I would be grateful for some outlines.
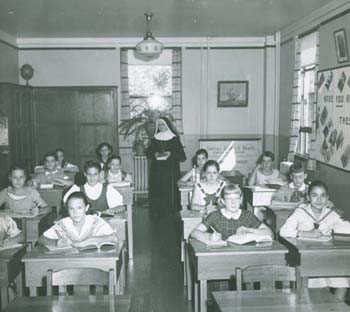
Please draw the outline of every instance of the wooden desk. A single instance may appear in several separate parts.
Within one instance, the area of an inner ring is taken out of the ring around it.
[[[111,312],[129,312],[130,308],[131,298],[128,294],[121,296],[85,296],[87,297],[79,296],[44,297],[43,296],[32,298],[34,297],[22,297],[18,298],[8,305],[3,312],[41,312],[74,311],[81,312],[79,311],[90,312],[100,311]]]
[[[40,189],[39,187],[38,191],[45,202],[51,207],[56,207],[56,212],[58,216],[60,214],[62,201],[64,188],[62,187],[54,186],[54,188],[52,189]]]
[[[243,187],[244,201],[245,208],[257,215],[257,208],[263,206],[269,206],[271,203],[271,199],[273,194],[275,193],[276,189],[266,188],[268,187],[251,186]]]
[[[124,214],[120,214],[116,215],[117,216],[103,218],[116,232],[119,240],[124,241],[126,241],[127,237],[127,220],[126,213],[122,213]]]
[[[308,277],[350,277],[350,242],[335,242],[331,241],[327,242],[319,242],[303,241],[293,238],[281,238],[282,243],[286,245],[289,250],[288,263],[293,266],[299,266],[301,281],[301,287],[299,287],[301,297],[306,297],[308,289]]]
[[[26,254],[26,245],[22,245],[24,246],[11,249],[0,251],[0,284],[1,302],[0,311],[6,306],[9,301],[9,296],[11,291],[9,287],[11,283],[15,282],[17,294],[20,296],[23,294],[23,266],[21,262],[22,257]]]
[[[124,243],[123,241],[115,251],[108,251],[104,252],[100,251],[94,251],[72,252],[68,251],[54,252],[49,252],[44,246],[38,246],[24,256],[22,260],[25,266],[25,275],[26,287],[29,287],[30,296],[37,296],[37,287],[45,286],[46,274],[48,270],[57,270],[69,268],[95,268],[107,271],[111,269],[115,270],[115,280],[116,294],[123,293],[125,282],[125,252]]]
[[[292,293],[277,292],[243,291],[238,292],[232,291],[227,291],[213,292],[215,311],[220,312],[232,312],[234,308],[234,312],[298,312],[302,311],[327,312],[342,312],[349,311],[349,307],[330,293],[328,289],[313,289],[310,293],[309,298],[303,302],[299,302],[296,297],[296,294]]]
[[[123,197],[123,201],[124,205],[126,205],[127,209],[126,213],[127,221],[127,228],[128,236],[127,234],[128,253],[129,259],[133,259],[133,217],[132,213],[133,203],[133,192],[134,188],[130,186],[126,187],[122,187],[114,186]]]
[[[188,210],[188,206],[190,205],[191,201],[191,194],[193,190],[193,185],[189,185],[187,186],[181,186],[179,187],[180,195],[180,199],[181,203],[182,211],[184,211]]]
[[[191,281],[192,277],[194,282],[195,306],[195,312],[198,312],[198,281],[200,285],[200,312],[205,312],[207,308],[206,306],[207,296],[207,280],[222,280],[229,279],[234,275],[235,269],[253,265],[286,265],[285,257],[288,252],[286,248],[276,241],[273,241],[271,246],[261,245],[262,246],[235,245],[231,244],[226,247],[208,247],[204,244],[194,239],[190,238],[188,248],[190,269],[192,274],[187,275],[188,288],[192,285]]]
[[[287,208],[279,207],[267,206],[266,208],[266,212],[265,221],[270,228],[277,234],[279,231],[281,227],[286,221],[289,216],[293,213],[296,208]]]
[[[18,217],[18,214],[14,215],[10,214],[14,219],[24,234],[24,238],[25,242],[31,244],[33,247],[45,230],[52,226],[53,222],[56,217],[56,213],[50,208],[44,208],[40,213],[40,214],[34,217]]]
[[[187,210],[185,211],[180,211],[180,215],[182,220],[183,229],[182,233],[181,246],[181,262],[184,262],[184,286],[188,285],[187,284],[187,272],[188,264],[187,245],[189,237],[194,228],[202,222],[202,220],[204,213],[199,211]],[[191,298],[191,291],[189,291],[188,296],[188,298]]]

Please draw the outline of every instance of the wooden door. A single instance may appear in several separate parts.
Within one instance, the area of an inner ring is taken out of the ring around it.
[[[74,108],[76,96],[76,91],[71,89],[59,88],[35,88],[33,97],[34,101],[35,130],[36,152],[36,159],[37,163],[41,163],[44,155],[48,152],[53,152],[58,148],[63,148],[65,151],[65,156],[69,161],[73,163],[77,161],[75,149],[75,143]]]
[[[102,88],[95,88],[92,90],[87,89],[79,91],[78,99],[76,103],[77,148],[79,161],[82,167],[86,160],[96,159],[96,148],[100,142],[108,142],[113,146],[113,150],[116,152],[118,148],[117,143],[117,88]]]

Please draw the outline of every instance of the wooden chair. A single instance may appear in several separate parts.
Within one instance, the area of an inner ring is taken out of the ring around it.
[[[59,295],[68,295],[67,286],[74,285],[74,294],[87,295],[91,294],[89,290],[92,285],[96,286],[96,294],[103,293],[103,286],[108,286],[108,295],[115,295],[114,285],[115,275],[115,271],[111,269],[109,272],[103,271],[98,269],[88,268],[77,268],[73,269],[65,269],[57,271],[48,270],[47,275],[47,296],[53,296],[53,286],[58,286],[59,291]]]
[[[286,266],[270,265],[257,265],[255,266],[250,266],[243,269],[239,268],[236,269],[236,287],[237,291],[242,291],[244,285],[246,290],[254,290],[254,283],[260,283],[260,290],[267,291],[271,291],[277,289],[276,282],[281,283],[282,290],[295,288],[297,280],[297,272],[295,268]]]

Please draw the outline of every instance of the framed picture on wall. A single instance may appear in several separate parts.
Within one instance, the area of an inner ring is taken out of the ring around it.
[[[349,58],[348,54],[348,50],[346,37],[346,33],[344,28],[342,29],[340,29],[334,32],[334,36],[336,49],[337,59],[339,63],[346,62],[347,62]]]
[[[217,97],[218,107],[248,107],[249,91],[249,85],[248,81],[218,81],[217,91],[218,93]]]

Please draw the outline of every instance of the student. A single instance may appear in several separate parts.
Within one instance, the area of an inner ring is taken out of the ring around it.
[[[78,166],[72,164],[65,160],[64,150],[61,148],[59,148],[55,150],[56,164],[57,169],[61,169],[66,170],[72,172],[78,172],[79,170]]]
[[[314,181],[309,185],[308,192],[308,197],[309,203],[300,205],[286,221],[280,230],[280,235],[284,237],[290,237],[317,238],[326,235],[330,235],[333,229],[335,232],[339,231],[343,233],[350,233],[350,222],[342,220],[340,216],[332,209],[329,208],[328,191],[326,184],[321,181]],[[315,278],[309,279],[309,287],[312,288],[331,287],[336,288],[336,294],[339,298],[344,299],[346,295],[347,288],[350,288],[350,279],[348,278],[336,277],[338,278]]]
[[[203,166],[203,170],[205,174],[205,181],[200,181],[196,183],[193,194],[192,198],[191,207],[194,210],[205,210],[210,211],[216,209],[218,202],[219,197],[222,190],[225,185],[225,181],[219,180],[219,173],[220,169],[219,165],[216,161],[212,160],[208,160]]]
[[[103,180],[107,183],[113,183],[128,182],[132,183],[132,180],[131,175],[123,171],[122,172],[121,164],[121,160],[120,156],[111,155],[108,160],[107,163],[108,170],[103,175]],[[100,171],[103,172],[105,171]]]
[[[194,168],[189,171],[179,180],[178,184],[179,186],[184,185],[191,185],[195,184],[195,183],[205,179],[205,174],[203,171],[203,167],[206,162],[208,159],[208,154],[207,150],[203,149],[198,149],[200,150],[197,150],[193,159],[193,164]]]
[[[255,217],[253,213],[247,210],[242,210],[241,206],[243,199],[242,192],[238,185],[232,184],[227,184],[223,189],[221,193],[221,200],[223,207],[210,213],[191,233],[191,237],[201,240],[227,240],[231,235],[253,233],[257,235],[270,235],[272,238],[272,232],[267,226]]]
[[[70,178],[65,176],[63,171],[62,169],[58,169],[56,165],[56,158],[55,154],[51,153],[47,153],[44,157],[44,172],[41,172],[34,175],[33,180],[34,186],[38,187],[42,184],[54,184],[62,186],[69,186],[73,184],[73,182],[69,179]]]
[[[72,192],[67,199],[66,204],[69,216],[58,221],[49,229],[45,231],[39,241],[42,245],[63,247],[68,246],[78,247],[103,242],[111,242],[116,243],[118,240],[117,236],[109,224],[99,217],[95,215],[88,215],[86,214],[89,208],[88,200],[83,192]]]
[[[63,202],[65,203],[71,193],[79,191],[83,192],[86,195],[91,206],[89,212],[101,214],[99,213],[114,214],[126,211],[125,210],[125,206],[123,204],[123,199],[119,192],[112,186],[110,185],[103,184],[99,182],[100,177],[101,167],[99,163],[92,160],[87,162],[84,167],[84,173],[86,177],[87,181],[83,186],[74,185],[70,188],[63,198]]]
[[[21,232],[18,228],[16,223],[11,217],[4,213],[0,213],[0,247],[5,247],[17,244],[18,243],[23,242],[23,236]]]
[[[306,203],[307,191],[308,188],[304,181],[307,177],[304,165],[300,162],[294,162],[291,166],[289,171],[289,175],[291,180],[291,182],[284,185],[278,190],[276,192],[272,197],[271,205],[276,205],[287,206],[292,208],[297,207],[302,203]]]
[[[265,151],[259,158],[256,166],[249,178],[248,183],[249,186],[258,185],[262,186],[267,184],[269,183],[273,183],[273,181],[279,178],[281,178],[279,171],[273,167],[273,163],[275,158],[273,153],[269,151]]]
[[[106,142],[101,142],[96,149],[96,153],[97,159],[100,164],[102,170],[108,170],[107,166],[107,162],[110,156],[112,155],[113,151],[112,145]]]
[[[39,213],[39,208],[44,208],[48,206],[46,202],[42,198],[37,190],[30,186],[26,186],[26,182],[27,176],[24,168],[20,166],[16,165],[11,168],[9,174],[9,186],[0,192],[0,206],[5,205],[5,209],[13,213],[26,213],[35,215]]]

